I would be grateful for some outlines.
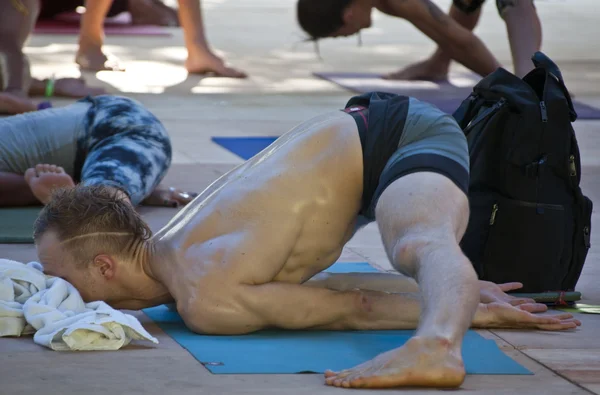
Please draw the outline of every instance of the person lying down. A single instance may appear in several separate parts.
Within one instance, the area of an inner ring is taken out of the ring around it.
[[[81,184],[74,188],[57,191],[36,220],[34,235],[39,260],[48,274],[64,278],[79,290],[85,301],[101,300],[118,309],[140,309],[173,302],[187,327],[196,333],[227,335],[246,334],[266,328],[319,330],[416,329],[416,334],[405,344],[347,371],[325,373],[328,386],[370,388],[409,386],[459,387],[466,375],[461,353],[462,340],[469,327],[556,330],[574,329],[581,324],[569,313],[537,315],[548,308],[527,299],[514,299],[504,293],[520,285],[479,282],[472,266],[458,246],[470,217],[467,195],[469,177],[468,152],[465,136],[454,119],[431,105],[409,97],[373,92],[351,98],[344,108],[323,113],[296,126],[263,151],[216,180],[154,235],[138,213],[108,186]],[[369,274],[346,275],[336,287],[333,275],[320,274],[338,260],[344,246],[361,226],[376,221],[391,265],[406,277],[395,275],[375,290]]]
[[[83,99],[63,108],[56,108],[22,114],[0,119],[0,206],[21,206],[48,203],[53,190],[57,188],[73,188],[77,182],[84,186],[103,185],[114,190],[127,201],[135,206],[139,204],[177,206],[187,204],[194,196],[174,188],[163,188],[159,185],[170,166],[172,153],[170,139],[167,132],[160,121],[137,101],[120,96],[104,95]]]

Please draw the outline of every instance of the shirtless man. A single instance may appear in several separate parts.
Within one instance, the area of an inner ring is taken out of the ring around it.
[[[438,49],[432,58],[383,77],[388,79],[429,80],[446,80],[450,62],[454,59],[481,76],[485,76],[496,70],[500,64],[484,44],[471,32],[476,25],[479,18],[481,4],[485,0],[455,0],[448,16],[430,0],[335,0],[324,2],[317,0],[297,0],[297,16],[300,26],[313,40],[329,37],[349,36],[371,26],[371,14],[374,8],[389,15],[405,19],[438,44]],[[497,0],[499,12],[506,22],[517,75],[524,76],[532,67],[530,59],[533,54],[541,45],[541,26],[531,0]]]
[[[119,96],[102,95],[94,98],[86,98],[68,106],[26,113],[0,119],[0,206],[24,206],[48,203],[53,190],[59,188],[74,188],[76,182],[86,185],[107,185],[119,192],[130,203],[135,206],[139,204],[175,206],[187,204],[193,195],[173,188],[163,188],[159,186],[171,163],[171,143],[167,132],[160,121],[137,101]]]
[[[430,105],[407,97],[375,92],[350,99],[344,111],[328,112],[296,126],[263,151],[215,181],[153,236],[138,214],[105,187],[80,187],[56,193],[36,221],[34,236],[39,258],[47,274],[63,277],[79,289],[84,300],[104,300],[115,308],[140,309],[173,301],[186,325],[195,333],[231,335],[248,333],[272,326],[285,329],[385,329],[418,328],[415,336],[402,346],[345,372],[326,372],[326,383],[340,387],[459,386],[466,376],[460,352],[463,337],[469,326],[531,328],[554,330],[574,328],[581,324],[566,312],[549,318],[531,313],[545,310],[546,306],[528,303],[514,307],[503,291],[512,287],[478,282],[474,269],[458,245],[468,222],[468,156],[466,138],[453,118]],[[419,294],[352,290],[332,290],[307,281],[334,263],[357,228],[369,221],[377,221],[388,256],[396,270],[418,281]]]

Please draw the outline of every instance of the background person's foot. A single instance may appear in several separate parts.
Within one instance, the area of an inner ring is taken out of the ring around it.
[[[55,80],[54,92],[54,96],[67,97],[79,98],[87,96],[95,96],[103,94],[107,92],[102,88],[98,87],[94,87],[88,86],[83,78],[63,78]]]
[[[461,349],[455,350],[447,339],[437,338],[413,337],[403,347],[383,353],[371,360],[351,369],[336,373],[329,371],[325,371],[326,383],[333,386],[348,388],[379,388],[412,387],[454,388],[460,386],[464,380],[466,373],[461,357]]]
[[[190,53],[185,63],[185,67],[190,74],[202,74],[213,73],[220,77],[241,78],[246,78],[247,74],[239,70],[226,66],[224,61],[220,58],[213,54],[205,52],[201,54],[194,54]]]
[[[7,92],[0,92],[0,114],[7,115],[13,115],[37,110],[36,106],[33,102],[26,98],[21,97]]]
[[[50,200],[54,189],[75,187],[73,180],[64,170],[63,168],[55,165],[45,164],[39,164],[32,168],[28,169],[25,173],[25,179],[29,186],[33,194],[42,204],[47,204]]]
[[[116,57],[103,53],[101,49],[96,47],[90,48],[80,45],[79,49],[74,60],[79,66],[81,70],[92,71],[125,71],[125,68]]]

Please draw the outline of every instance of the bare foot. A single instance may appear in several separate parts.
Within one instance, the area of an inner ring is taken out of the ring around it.
[[[141,204],[152,206],[163,206],[176,208],[187,204],[193,200],[198,195],[197,193],[183,192],[182,190],[171,187],[169,188],[156,188]]]
[[[382,78],[393,80],[421,80],[438,82],[441,81],[446,81],[448,77],[448,66],[443,63],[439,64],[430,58],[426,60],[410,65],[403,69],[386,75]]]
[[[453,350],[448,339],[438,338],[412,337],[404,346],[379,355],[372,360],[350,369],[338,373],[330,371],[325,371],[326,384],[338,387],[353,388],[369,388],[418,387],[454,388],[460,386],[464,380],[466,374],[460,350]]]
[[[70,175],[66,174],[63,168],[55,165],[43,164],[39,164],[32,168],[28,169],[25,173],[25,179],[29,186],[33,194],[41,203],[46,204],[49,202],[53,191],[59,188],[65,188],[74,187],[75,185]]]
[[[226,66],[223,60],[210,52],[194,53],[190,53],[184,65],[190,74],[202,74],[213,73],[220,77],[241,78],[246,78],[247,76],[245,73],[236,69]]]
[[[0,114],[8,114],[13,115],[37,110],[36,105],[31,101],[26,98],[20,97],[16,95],[6,92],[0,92]]]
[[[177,11],[166,5],[159,0],[128,0],[128,10],[132,16],[132,25],[152,25],[176,27],[179,26],[179,21]]]
[[[118,59],[114,56],[103,53],[101,47],[94,46],[80,45],[79,49],[76,55],[75,62],[79,65],[82,70],[95,71],[125,71],[125,67],[121,65]]]
[[[55,80],[54,84],[54,89],[53,96],[60,97],[81,98],[87,96],[97,96],[106,93],[104,89],[99,87],[92,87],[88,86],[83,78],[63,78]],[[47,82],[39,80],[33,80],[29,92],[30,96],[44,96]]]

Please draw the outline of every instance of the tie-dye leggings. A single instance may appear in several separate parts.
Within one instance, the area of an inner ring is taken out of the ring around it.
[[[132,204],[137,205],[149,195],[162,180],[171,164],[172,150],[169,136],[161,122],[140,103],[131,99],[118,96],[103,95],[95,97],[88,97],[79,101],[92,103],[86,115],[82,134],[78,137],[74,173],[74,179],[84,185],[109,185],[123,190],[130,198]]]

